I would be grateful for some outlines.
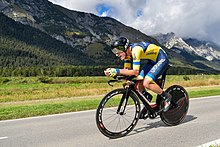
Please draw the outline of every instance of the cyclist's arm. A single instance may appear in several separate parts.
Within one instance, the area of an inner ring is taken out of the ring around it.
[[[137,70],[129,69],[131,70],[127,69],[120,69],[119,75],[131,76],[135,75],[133,76],[138,76],[139,74],[139,70]]]
[[[128,76],[134,76],[132,75],[137,76],[139,75],[140,66],[140,62],[141,50],[144,50],[139,46],[137,46],[133,48],[132,51],[133,65],[133,69],[120,69],[120,73],[118,74]]]

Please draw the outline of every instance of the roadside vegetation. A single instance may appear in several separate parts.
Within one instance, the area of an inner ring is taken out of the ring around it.
[[[0,120],[20,118],[27,117],[60,113],[87,110],[96,108],[102,96],[113,89],[121,87],[122,83],[115,83],[114,87],[108,86],[107,81],[112,78],[104,77],[0,77]],[[207,96],[216,95],[220,95],[220,75],[192,75],[174,76],[168,75],[167,80],[165,84],[165,88],[175,84],[181,85],[186,88],[189,94],[190,98],[200,97]]]

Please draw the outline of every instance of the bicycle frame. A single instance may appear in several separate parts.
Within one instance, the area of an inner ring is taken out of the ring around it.
[[[96,113],[96,123],[98,128],[102,134],[108,137],[113,139],[125,136],[126,135],[131,132],[137,123],[139,119],[144,119],[148,118],[153,119],[159,115],[161,119],[166,125],[171,126],[177,125],[182,122],[185,117],[188,110],[189,103],[189,99],[187,91],[183,87],[179,85],[173,85],[164,90],[172,96],[171,102],[171,106],[168,111],[163,111],[164,109],[163,102],[163,98],[159,95],[157,95],[156,100],[156,105],[152,105],[147,99],[148,99],[150,95],[144,95],[136,89],[136,85],[138,81],[132,79],[136,76],[130,77],[122,77],[118,76],[115,80],[108,81],[108,84],[112,86],[110,83],[112,82],[127,81],[123,83],[124,88],[118,88],[113,90],[103,97],[98,106]],[[165,81],[168,68],[167,68],[160,78],[156,82],[163,90]],[[144,106],[141,110],[141,101]],[[112,106],[111,110],[108,106]],[[116,108],[115,105],[119,105]]]
[[[131,81],[130,84],[125,84],[124,87],[126,90],[126,91],[123,95],[121,99],[120,103],[117,110],[117,114],[119,114],[119,112],[122,116],[123,115],[126,108],[127,103],[129,95],[127,94],[131,91],[135,94],[136,94],[139,99],[141,100],[144,105],[151,113],[152,114],[156,115],[161,111],[163,110],[158,110],[152,107],[151,106],[148,100],[139,92],[135,89],[134,85],[135,85],[137,81]],[[164,87],[166,77],[168,68],[167,68],[162,75],[163,76],[156,81],[159,86],[163,89]],[[159,95],[157,95],[156,102],[157,105],[159,106],[161,100],[161,96]],[[120,111],[123,103],[125,101],[123,109],[123,111]]]

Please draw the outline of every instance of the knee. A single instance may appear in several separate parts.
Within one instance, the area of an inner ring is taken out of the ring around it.
[[[137,82],[135,86],[135,89],[139,91],[143,91],[144,90],[143,83],[141,82]]]
[[[144,80],[143,85],[145,88],[150,89],[150,82],[148,80]]]

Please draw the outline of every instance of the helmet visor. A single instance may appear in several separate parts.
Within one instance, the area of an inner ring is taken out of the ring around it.
[[[119,46],[117,47],[112,49],[112,52],[115,54],[117,54],[121,52],[125,52],[125,50],[124,46]]]

